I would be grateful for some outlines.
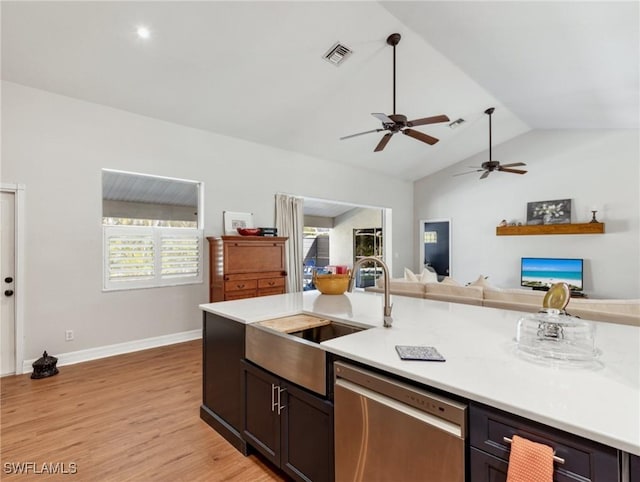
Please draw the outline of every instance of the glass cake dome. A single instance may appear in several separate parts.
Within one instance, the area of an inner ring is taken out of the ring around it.
[[[528,315],[520,318],[517,324],[516,340],[518,352],[538,359],[543,359],[572,362],[591,362],[600,354],[595,345],[595,326],[592,322],[571,316],[558,309],[549,309],[544,312]]]

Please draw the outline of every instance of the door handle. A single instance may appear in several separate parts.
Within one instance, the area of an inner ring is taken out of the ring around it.
[[[281,411],[287,407],[283,405],[281,403],[281,396],[282,392],[286,391],[286,388],[280,388],[278,385],[277,390],[278,388],[277,407],[277,414],[280,415]]]
[[[275,396],[275,390],[277,387],[273,384],[271,384],[271,410],[272,412],[275,411],[276,405],[277,407]]]
[[[5,290],[4,294],[6,295],[4,296],[11,297],[14,293],[14,291],[12,290]]]

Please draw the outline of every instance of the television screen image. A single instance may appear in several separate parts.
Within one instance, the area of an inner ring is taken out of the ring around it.
[[[569,286],[570,290],[579,292],[583,290],[583,259],[536,258],[521,258],[521,286],[544,290],[549,289],[553,284],[563,282]]]

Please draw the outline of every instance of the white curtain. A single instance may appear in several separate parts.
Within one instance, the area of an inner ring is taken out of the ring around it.
[[[276,225],[278,236],[288,237],[288,242],[286,243],[287,281],[287,292],[293,292],[302,291],[303,287],[303,238],[304,216],[303,206],[304,202],[303,198],[282,194],[276,194],[275,198],[276,202]]]

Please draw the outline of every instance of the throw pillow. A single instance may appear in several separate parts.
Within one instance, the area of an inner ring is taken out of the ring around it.
[[[418,276],[409,269],[405,267],[404,270],[404,278],[406,281],[419,282],[420,282]]]
[[[430,271],[426,269],[423,269],[419,279],[421,283],[434,283],[438,281],[437,273]]]
[[[495,289],[495,288],[492,284],[487,281],[487,277],[480,275],[475,281],[471,282],[468,286],[474,286],[491,289]]]
[[[441,283],[455,286],[462,286],[461,284],[452,278],[449,277],[445,277],[441,282]]]

